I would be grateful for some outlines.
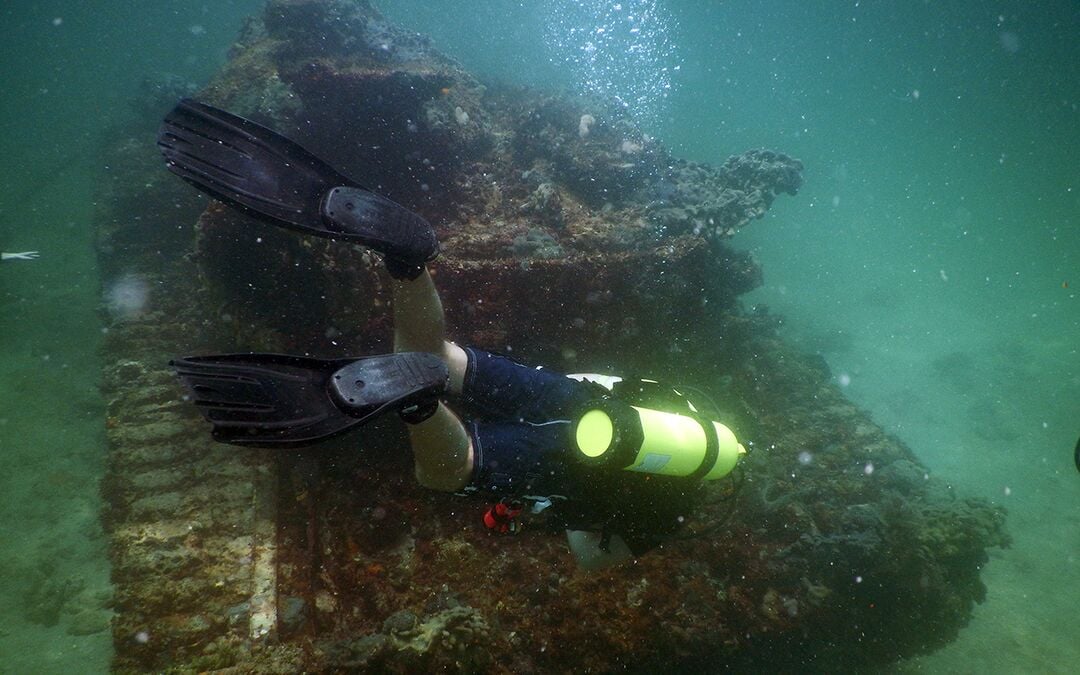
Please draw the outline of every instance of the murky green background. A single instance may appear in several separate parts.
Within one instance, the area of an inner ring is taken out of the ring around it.
[[[765,146],[789,153],[806,163],[806,185],[798,197],[780,199],[766,218],[736,236],[735,245],[753,250],[765,267],[766,285],[746,298],[785,316],[784,336],[826,359],[838,383],[932,468],[964,491],[1008,506],[1014,548],[994,554],[984,576],[990,596],[955,645],[899,667],[930,672],[1072,672],[1080,654],[1074,626],[1080,581],[1080,479],[1071,463],[1080,425],[1080,7],[1074,2],[652,2],[665,45],[651,63],[669,69],[665,98],[617,57],[603,82],[652,97],[640,112],[648,130],[688,159],[717,163],[746,148]],[[144,80],[169,75],[199,84],[221,63],[243,17],[261,8],[261,0],[210,3],[121,0],[78,2],[5,3],[0,19],[0,251],[40,250],[40,260],[0,264],[0,656],[0,672],[105,672],[111,655],[110,633],[73,620],[108,591],[107,547],[98,518],[97,482],[104,470],[104,406],[97,393],[100,289],[90,226],[104,133],[125,120]],[[400,23],[433,37],[437,45],[484,79],[574,90],[581,86],[582,68],[566,61],[578,44],[565,32],[616,11],[633,11],[640,2],[384,0],[375,4]],[[53,624],[27,607],[59,594],[65,604]]]

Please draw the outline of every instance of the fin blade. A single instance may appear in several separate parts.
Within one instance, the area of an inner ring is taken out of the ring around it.
[[[272,224],[305,231],[322,236],[341,236],[325,228],[320,211],[320,204],[325,193],[337,186],[357,186],[354,182],[294,142],[264,126],[190,99],[183,99],[165,118],[159,131],[157,143],[170,171],[217,199]]]
[[[190,393],[192,402],[213,426],[212,435],[219,442],[258,447],[274,447],[307,445],[345,432],[363,421],[342,412],[326,393],[329,375],[350,360],[326,360],[270,354],[232,354],[175,359],[170,364]]]

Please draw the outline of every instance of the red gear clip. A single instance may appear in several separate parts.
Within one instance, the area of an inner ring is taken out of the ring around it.
[[[489,533],[498,534],[516,534],[520,529],[521,524],[516,520],[523,510],[523,505],[520,500],[504,498],[487,510],[483,517],[483,522]]]

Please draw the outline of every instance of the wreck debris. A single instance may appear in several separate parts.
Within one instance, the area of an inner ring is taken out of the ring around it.
[[[741,310],[737,297],[761,283],[758,263],[728,246],[727,235],[761,216],[778,196],[800,188],[802,164],[780,153],[758,149],[732,157],[718,168],[678,160],[601,102],[569,100],[535,92],[488,90],[421,37],[399,30],[361,0],[273,0],[248,24],[228,63],[201,96],[285,132],[358,179],[425,215],[439,230],[444,256],[432,265],[455,338],[554,366],[659,374],[709,393],[719,416],[754,442],[740,483],[722,481],[691,520],[686,536],[626,567],[589,574],[576,569],[561,537],[534,528],[513,539],[488,538],[479,522],[482,506],[416,486],[403,430],[388,419],[318,448],[272,453],[214,445],[165,365],[172,355],[213,350],[305,351],[328,357],[387,351],[391,332],[385,276],[366,251],[270,229],[197,198],[166,175],[152,149],[124,139],[109,148],[116,170],[98,219],[102,268],[110,280],[136,274],[153,291],[139,313],[107,317],[105,393],[109,400],[109,473],[104,488],[117,594],[113,629],[117,671],[234,669],[252,672],[339,671],[554,672],[753,666],[757,669],[872,667],[942,644],[956,634],[985,592],[978,576],[988,548],[1007,544],[1002,512],[980,501],[957,498],[832,385],[820,367],[775,337],[775,317]]]

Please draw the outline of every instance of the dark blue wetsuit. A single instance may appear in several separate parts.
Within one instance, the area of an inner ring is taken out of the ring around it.
[[[606,392],[600,385],[579,381],[546,369],[525,366],[509,358],[466,347],[468,361],[460,404],[475,451],[474,470],[465,491],[514,498],[552,499],[557,523],[572,529],[606,529],[623,537],[636,555],[648,549],[679,528],[692,507],[699,486],[684,480],[623,471],[599,470],[581,465],[573,455],[571,428],[574,413]]]
[[[469,484],[471,488],[496,494],[545,496],[572,495],[580,488],[571,447],[571,417],[576,410],[601,394],[597,387],[545,369],[528,367],[511,359],[472,348],[466,348],[468,359],[461,400],[467,420],[467,428],[474,445],[475,457],[474,471]]]

